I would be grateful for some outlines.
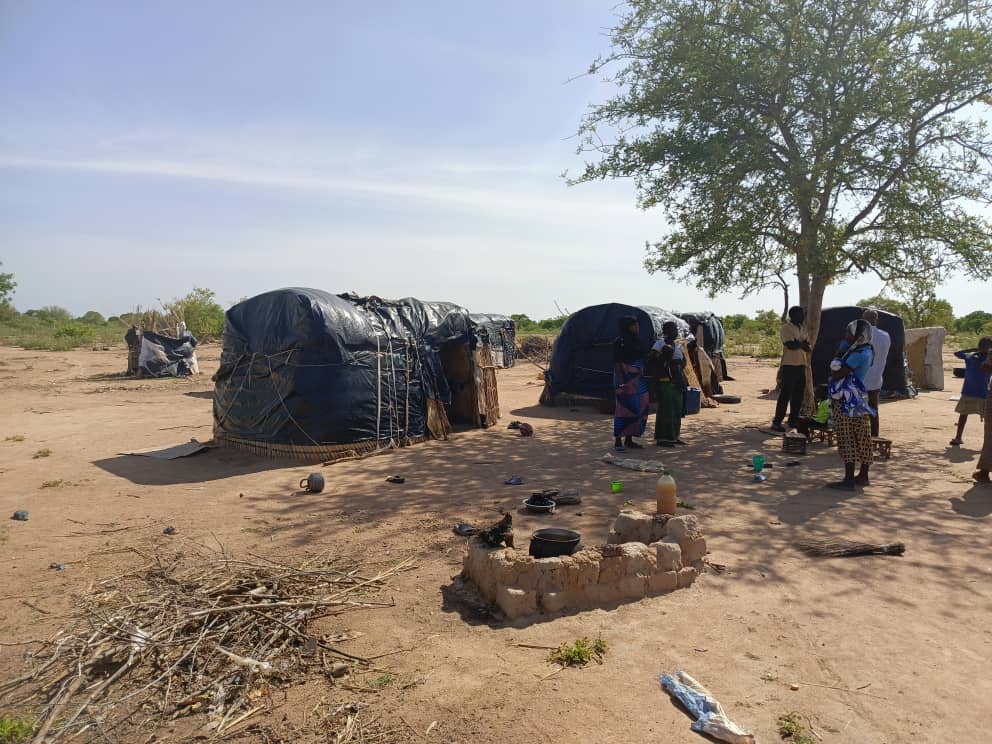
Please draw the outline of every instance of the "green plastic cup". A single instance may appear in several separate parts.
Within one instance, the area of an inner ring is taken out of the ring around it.
[[[623,485],[622,481],[616,480],[611,482],[611,489],[613,493],[620,493],[623,489]]]
[[[765,462],[765,456],[761,455],[755,455],[752,459],[753,466],[755,473],[760,473],[763,469]]]

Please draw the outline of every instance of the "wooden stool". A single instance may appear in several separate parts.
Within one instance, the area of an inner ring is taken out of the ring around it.
[[[890,459],[891,455],[891,449],[892,443],[890,439],[879,437],[872,437],[872,443],[874,451],[878,453],[883,459]]]

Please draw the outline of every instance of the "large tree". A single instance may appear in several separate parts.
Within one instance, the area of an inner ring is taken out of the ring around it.
[[[932,279],[950,270],[986,271],[992,247],[990,224],[980,214],[990,195],[990,138],[983,119],[992,100],[992,11],[986,2],[906,0],[632,0],[611,35],[612,51],[592,65],[591,73],[608,70],[619,91],[608,101],[593,107],[582,123],[582,151],[593,156],[574,183],[607,178],[633,178],[641,208],[664,207],[672,230],[648,247],[646,268],[689,279],[712,295],[736,286],[748,294],[766,285],[775,272],[794,272],[813,335],[817,334],[825,288],[850,274],[873,272],[882,281]]]

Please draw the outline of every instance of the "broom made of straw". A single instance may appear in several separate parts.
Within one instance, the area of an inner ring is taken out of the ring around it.
[[[906,549],[903,543],[874,544],[835,539],[807,539],[796,542],[799,549],[811,556],[834,557],[841,557],[871,555],[902,555]]]

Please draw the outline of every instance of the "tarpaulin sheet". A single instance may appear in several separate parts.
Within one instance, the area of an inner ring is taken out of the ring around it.
[[[440,348],[450,342],[472,343],[472,326],[466,309],[449,303],[427,303],[411,298],[392,301],[351,295],[336,295],[316,289],[290,288],[269,292],[239,303],[227,311],[220,368],[215,376],[214,421],[220,433],[257,442],[299,445],[323,445],[421,437],[427,434],[427,400],[432,399],[447,403],[451,399],[439,357]]]
[[[685,313],[679,312],[675,314],[688,324],[691,332],[696,336],[696,340],[711,358],[724,352],[725,336],[724,328],[721,319],[711,312],[707,311]],[[699,325],[703,325],[703,337],[699,338],[697,331]]]
[[[613,345],[619,334],[619,321],[625,316],[635,317],[639,321],[641,341],[647,351],[661,334],[663,323],[670,321],[676,322],[682,337],[689,332],[688,324],[670,312],[652,306],[633,306],[620,303],[609,303],[584,308],[571,315],[565,322],[554,344],[548,377],[552,396],[562,393],[602,398],[613,395],[612,373],[614,368]]]
[[[515,365],[516,350],[515,343],[515,322],[507,316],[495,314],[480,314],[472,313],[470,318],[475,328],[476,334],[480,336],[484,333],[493,351],[498,366],[509,368]]]
[[[143,331],[140,336],[141,341],[138,362],[139,368],[148,375],[155,377],[177,377],[191,375],[195,368],[195,353],[196,339],[190,334],[178,339],[147,331]]]
[[[822,312],[819,334],[812,354],[812,370],[814,385],[828,384],[830,374],[829,367],[830,362],[836,355],[848,324],[862,317],[864,309],[856,307],[825,308]],[[899,396],[909,396],[910,392],[906,375],[905,354],[905,329],[904,322],[899,316],[879,310],[879,327],[890,334],[891,345],[886,361],[883,377],[882,390]]]

